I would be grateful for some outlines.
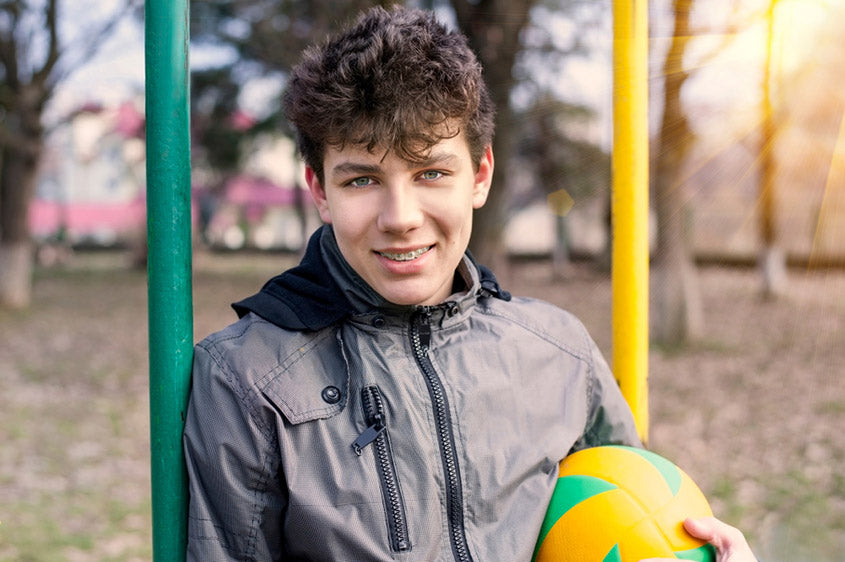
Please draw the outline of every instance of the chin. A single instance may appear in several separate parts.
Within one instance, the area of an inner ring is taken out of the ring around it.
[[[451,276],[449,280],[449,284],[444,291],[445,280],[419,276],[424,278],[410,279],[383,279],[376,285],[371,285],[381,296],[391,303],[402,306],[429,305],[441,304],[450,294],[451,284]]]
[[[393,297],[385,297],[388,301],[396,305],[405,306],[413,306],[426,304],[427,299],[423,297],[418,298],[413,296],[405,296],[407,295],[398,296],[394,295]]]
[[[437,304],[440,302],[433,296],[431,292],[413,291],[388,291],[382,294],[385,299],[394,304],[404,306],[427,305]]]

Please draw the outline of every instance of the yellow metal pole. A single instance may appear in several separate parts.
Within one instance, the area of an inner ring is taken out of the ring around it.
[[[648,260],[649,256],[648,237],[648,81],[648,23],[647,0],[613,0],[614,33],[613,48],[613,115],[614,123],[612,169],[612,221],[613,367],[622,392],[632,409],[640,437],[646,442],[648,435]]]

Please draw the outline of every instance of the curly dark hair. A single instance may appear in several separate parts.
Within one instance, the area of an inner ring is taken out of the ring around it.
[[[494,107],[483,79],[481,66],[462,34],[448,29],[426,11],[396,7],[389,11],[377,6],[363,13],[353,25],[319,45],[306,50],[300,63],[293,69],[284,98],[285,113],[296,132],[298,148],[306,164],[312,168],[322,183],[324,150],[327,146],[362,145],[372,152],[376,148],[395,151],[398,156],[409,161],[421,161],[436,142],[464,132],[473,162],[478,166],[486,146],[493,142]]]

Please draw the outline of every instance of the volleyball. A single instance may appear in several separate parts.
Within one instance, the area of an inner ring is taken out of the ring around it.
[[[715,562],[716,556],[712,546],[689,535],[683,527],[684,518],[711,516],[712,512],[704,495],[689,476],[668,459],[647,450],[622,446],[601,446],[579,451],[570,455],[560,463],[559,477],[542,526],[533,558],[534,562],[634,562],[647,558],[672,558],[702,562]]]

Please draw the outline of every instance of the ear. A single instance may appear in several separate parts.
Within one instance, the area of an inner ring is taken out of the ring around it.
[[[320,216],[324,223],[331,224],[331,215],[325,191],[316,173],[310,166],[306,166],[305,171],[305,179],[312,197],[317,207]]]
[[[491,145],[488,145],[485,149],[475,175],[475,181],[472,200],[474,209],[478,209],[484,205],[487,199],[492,181],[494,166],[494,158]]]

